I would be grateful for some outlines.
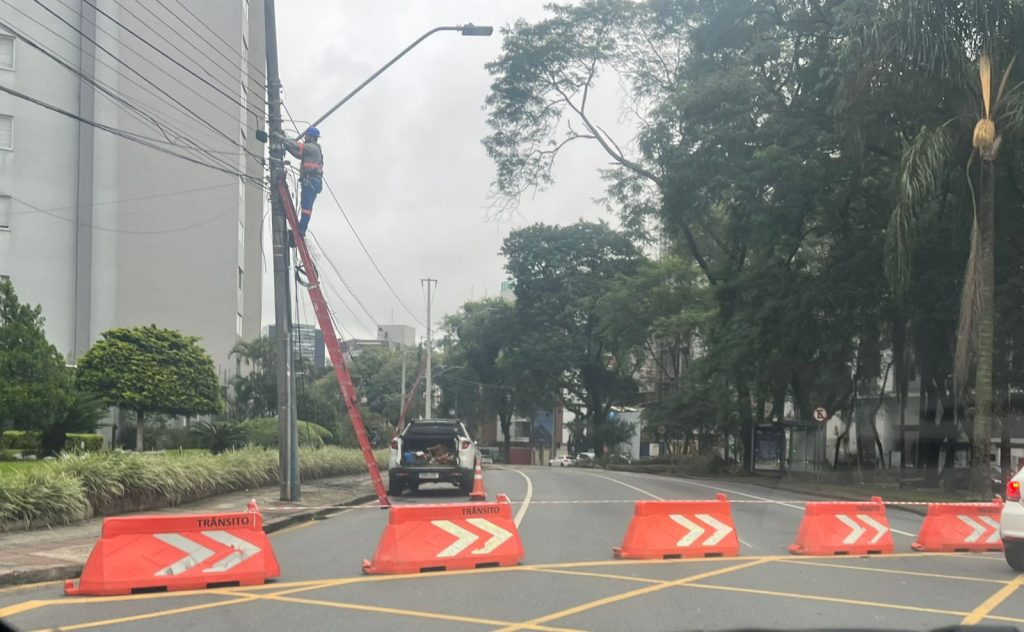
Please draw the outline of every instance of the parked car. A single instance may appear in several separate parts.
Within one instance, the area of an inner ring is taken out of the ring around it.
[[[574,464],[573,460],[570,456],[566,455],[561,455],[563,456],[553,458],[549,460],[548,464],[549,466],[570,467]]]
[[[1000,533],[1004,548],[1004,555],[1007,562],[1012,569],[1019,572],[1024,572],[1024,504],[1022,500],[1021,487],[1024,480],[1024,469],[1006,483],[1005,492],[1005,499],[1000,520]]]
[[[433,419],[416,421],[408,424],[402,432],[390,442],[388,491],[390,495],[400,495],[405,488],[417,491],[421,483],[449,482],[455,485],[464,493],[468,494],[472,488],[478,451],[474,441],[463,424],[456,420]]]
[[[587,468],[594,468],[596,456],[594,452],[581,452],[576,456],[574,464],[575,466]]]

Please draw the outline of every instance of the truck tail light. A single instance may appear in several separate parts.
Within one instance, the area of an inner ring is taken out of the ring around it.
[[[399,442],[397,438],[395,438],[390,441],[390,448],[396,450],[400,449],[399,448]]]
[[[461,443],[461,448],[462,450],[466,450],[470,448],[471,444],[471,442],[467,440],[462,440]]]
[[[1006,483],[1006,500],[1011,501],[1021,501],[1021,485],[1020,481],[1012,480]]]

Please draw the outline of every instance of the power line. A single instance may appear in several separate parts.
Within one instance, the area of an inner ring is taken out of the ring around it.
[[[315,243],[320,254],[328,263],[342,284],[375,326],[379,326],[380,321],[373,316],[348,284],[344,277],[320,245],[315,235],[312,235]]]
[[[384,274],[371,254],[345,211],[327,180],[324,178],[324,184],[353,234],[378,275],[401,306],[413,319],[420,326],[426,327],[422,320],[411,310],[398,294],[390,282]]]
[[[404,302],[380,268],[366,246],[358,232],[349,218],[326,178],[322,178],[325,186],[362,249],[364,253],[370,261],[373,267],[394,297],[405,310],[414,320],[418,324],[424,327],[427,327],[410,308]],[[286,106],[282,100],[282,105],[286,114],[294,129],[299,133],[299,129]]]
[[[35,206],[21,198],[11,195],[11,199],[32,209],[58,220],[101,231],[120,234],[127,234],[150,235],[166,234],[185,231],[210,223],[233,211],[237,212],[238,205],[234,204],[223,211],[210,216],[198,222],[184,226],[169,229],[146,231],[126,230],[106,227],[78,222],[76,218],[69,218],[61,216]]]
[[[177,191],[141,196],[130,198],[123,198],[99,202],[92,202],[91,206],[102,206],[153,199],[158,198],[169,197],[232,187],[237,186],[234,184],[227,184],[225,185],[217,185],[192,189]],[[24,212],[52,212],[78,209],[78,205],[45,209],[46,210],[34,208],[30,211]]]
[[[265,88],[266,75],[264,71],[246,59],[240,54],[218,33],[212,29],[188,7],[179,0],[174,1],[200,24],[224,44],[227,49],[235,53],[241,61],[246,61],[251,68],[263,79],[264,83],[261,87]],[[203,41],[208,44],[224,58],[228,59],[218,48],[213,45],[190,26],[179,16],[168,8],[161,0],[156,0],[157,3],[172,15],[173,15]]]
[[[33,0],[45,10],[66,25],[78,33],[97,48],[116,60],[182,109],[190,114],[216,133],[233,143],[237,142],[206,119],[164,90],[133,67],[125,63],[109,50],[58,14],[39,0]],[[243,147],[243,151],[262,161],[262,156],[258,156]],[[218,108],[223,112],[231,116],[231,112]]]
[[[201,145],[179,130],[173,128],[167,121],[171,120],[166,114],[144,111],[142,107],[124,95],[92,77],[88,76],[69,62],[6,22],[0,21],[0,26],[13,34],[26,44],[48,57],[81,80],[92,86],[101,94],[135,119],[164,136],[170,144],[192,153],[200,152],[205,156],[212,154],[225,154],[237,156],[243,155],[240,149],[236,151],[219,151]],[[71,41],[5,0],[0,0],[17,11],[22,15],[60,39],[85,52],[77,43]],[[155,93],[102,60],[96,58],[96,62],[112,70],[124,79],[155,97]],[[231,163],[211,155],[211,159],[229,168],[233,168]],[[171,135],[191,143],[191,147],[181,145],[171,139]],[[158,115],[166,120],[158,120]]]
[[[44,108],[136,143],[195,164],[251,181],[258,181],[244,173],[204,162],[187,155],[181,154],[156,144],[163,141],[152,139],[86,119],[78,115],[20,92],[11,89],[0,84],[0,91],[32,103]]]
[[[70,11],[80,19],[92,24],[98,32],[107,35],[125,49],[134,53],[165,75],[212,107],[229,116],[235,115],[222,107],[181,79],[155,63],[136,48],[133,47],[120,37],[120,35],[103,28],[96,19],[84,16],[80,10],[69,4],[64,0],[56,0],[59,4]],[[121,64],[134,72],[136,71],[117,56],[112,54],[104,48],[96,44],[101,49]],[[94,42],[77,27],[57,16],[62,21],[76,31],[84,38]],[[34,1],[52,14],[57,15],[51,10],[42,4],[40,0]],[[142,77],[148,82],[148,78]],[[115,20],[115,24],[119,25]]]
[[[212,79],[217,79],[208,69],[179,48],[166,36],[149,26],[147,22],[133,13],[118,0],[113,1],[130,15],[146,25],[158,37],[201,69]],[[226,68],[210,56],[199,49],[191,39],[187,39],[188,44],[203,58],[225,73],[228,77],[233,77],[235,72],[241,72],[245,78],[249,77],[247,71],[239,66],[231,68]],[[147,5],[137,0],[137,4],[164,26],[172,33],[176,33],[177,29],[170,24]],[[243,81],[242,86],[247,92],[255,95],[263,103],[267,102],[262,92],[249,87],[247,81]],[[218,80],[223,87],[230,87],[222,81]],[[261,91],[264,86],[260,85]]]
[[[87,5],[118,27],[138,40],[182,70],[227,99],[234,105],[247,110],[258,118],[263,115],[250,109],[235,96],[223,90],[201,76],[193,70],[158,47],[126,25],[109,14],[89,0],[81,0]],[[132,12],[125,9],[129,14],[138,19]],[[63,0],[57,0],[66,6]],[[201,95],[193,90],[197,97]],[[93,23],[100,27],[94,20]],[[164,73],[173,78],[169,73]],[[41,4],[41,0],[35,1]]]

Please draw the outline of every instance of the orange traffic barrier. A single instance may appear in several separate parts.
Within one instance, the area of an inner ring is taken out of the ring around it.
[[[262,525],[262,519],[252,502],[250,511],[224,514],[155,515],[105,518],[101,535],[87,560],[77,586],[73,580],[66,581],[64,589],[66,595],[124,595],[140,592],[189,590],[238,585],[248,586],[261,584],[280,575],[280,567]]]
[[[486,501],[486,493],[484,489],[483,478],[480,459],[478,457],[475,464],[474,483],[469,498],[474,501]]]
[[[510,501],[506,495],[500,493],[495,503],[475,503],[391,506],[389,519],[378,545],[373,561],[363,560],[363,572],[367,574],[399,574],[516,565],[522,560],[524,553],[517,528],[512,518]]]
[[[916,540],[912,544],[912,548],[919,551],[936,552],[973,552],[1002,551],[1003,547],[1000,535],[1000,517],[1003,506],[1003,499],[997,498],[990,503],[937,503],[929,504],[927,512]]]
[[[880,497],[872,497],[870,502],[808,502],[794,543],[787,548],[792,555],[857,555],[894,553],[894,544],[887,517],[885,506]]]
[[[691,501],[639,501],[635,503],[634,515],[628,528],[621,546],[613,549],[614,557],[624,559],[668,559],[686,557],[712,557],[735,556],[739,554],[739,543],[732,517],[730,504],[724,494],[718,493],[715,500]]]

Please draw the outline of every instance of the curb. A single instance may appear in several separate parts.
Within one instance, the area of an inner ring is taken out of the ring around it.
[[[85,563],[76,563],[35,569],[23,570],[0,571],[0,587],[12,586],[78,578],[81,574]],[[264,524],[264,532],[270,534],[283,529],[291,525],[320,519],[329,514],[348,507],[365,503],[376,498],[376,494],[365,494],[325,507],[272,519]]]
[[[377,498],[376,494],[365,494],[348,500],[325,507],[303,512],[297,512],[291,515],[274,518],[269,521],[264,522],[264,532],[270,534],[283,529],[294,524],[316,520],[336,511],[336,510],[362,504]],[[0,577],[0,583],[2,583],[2,577]]]

